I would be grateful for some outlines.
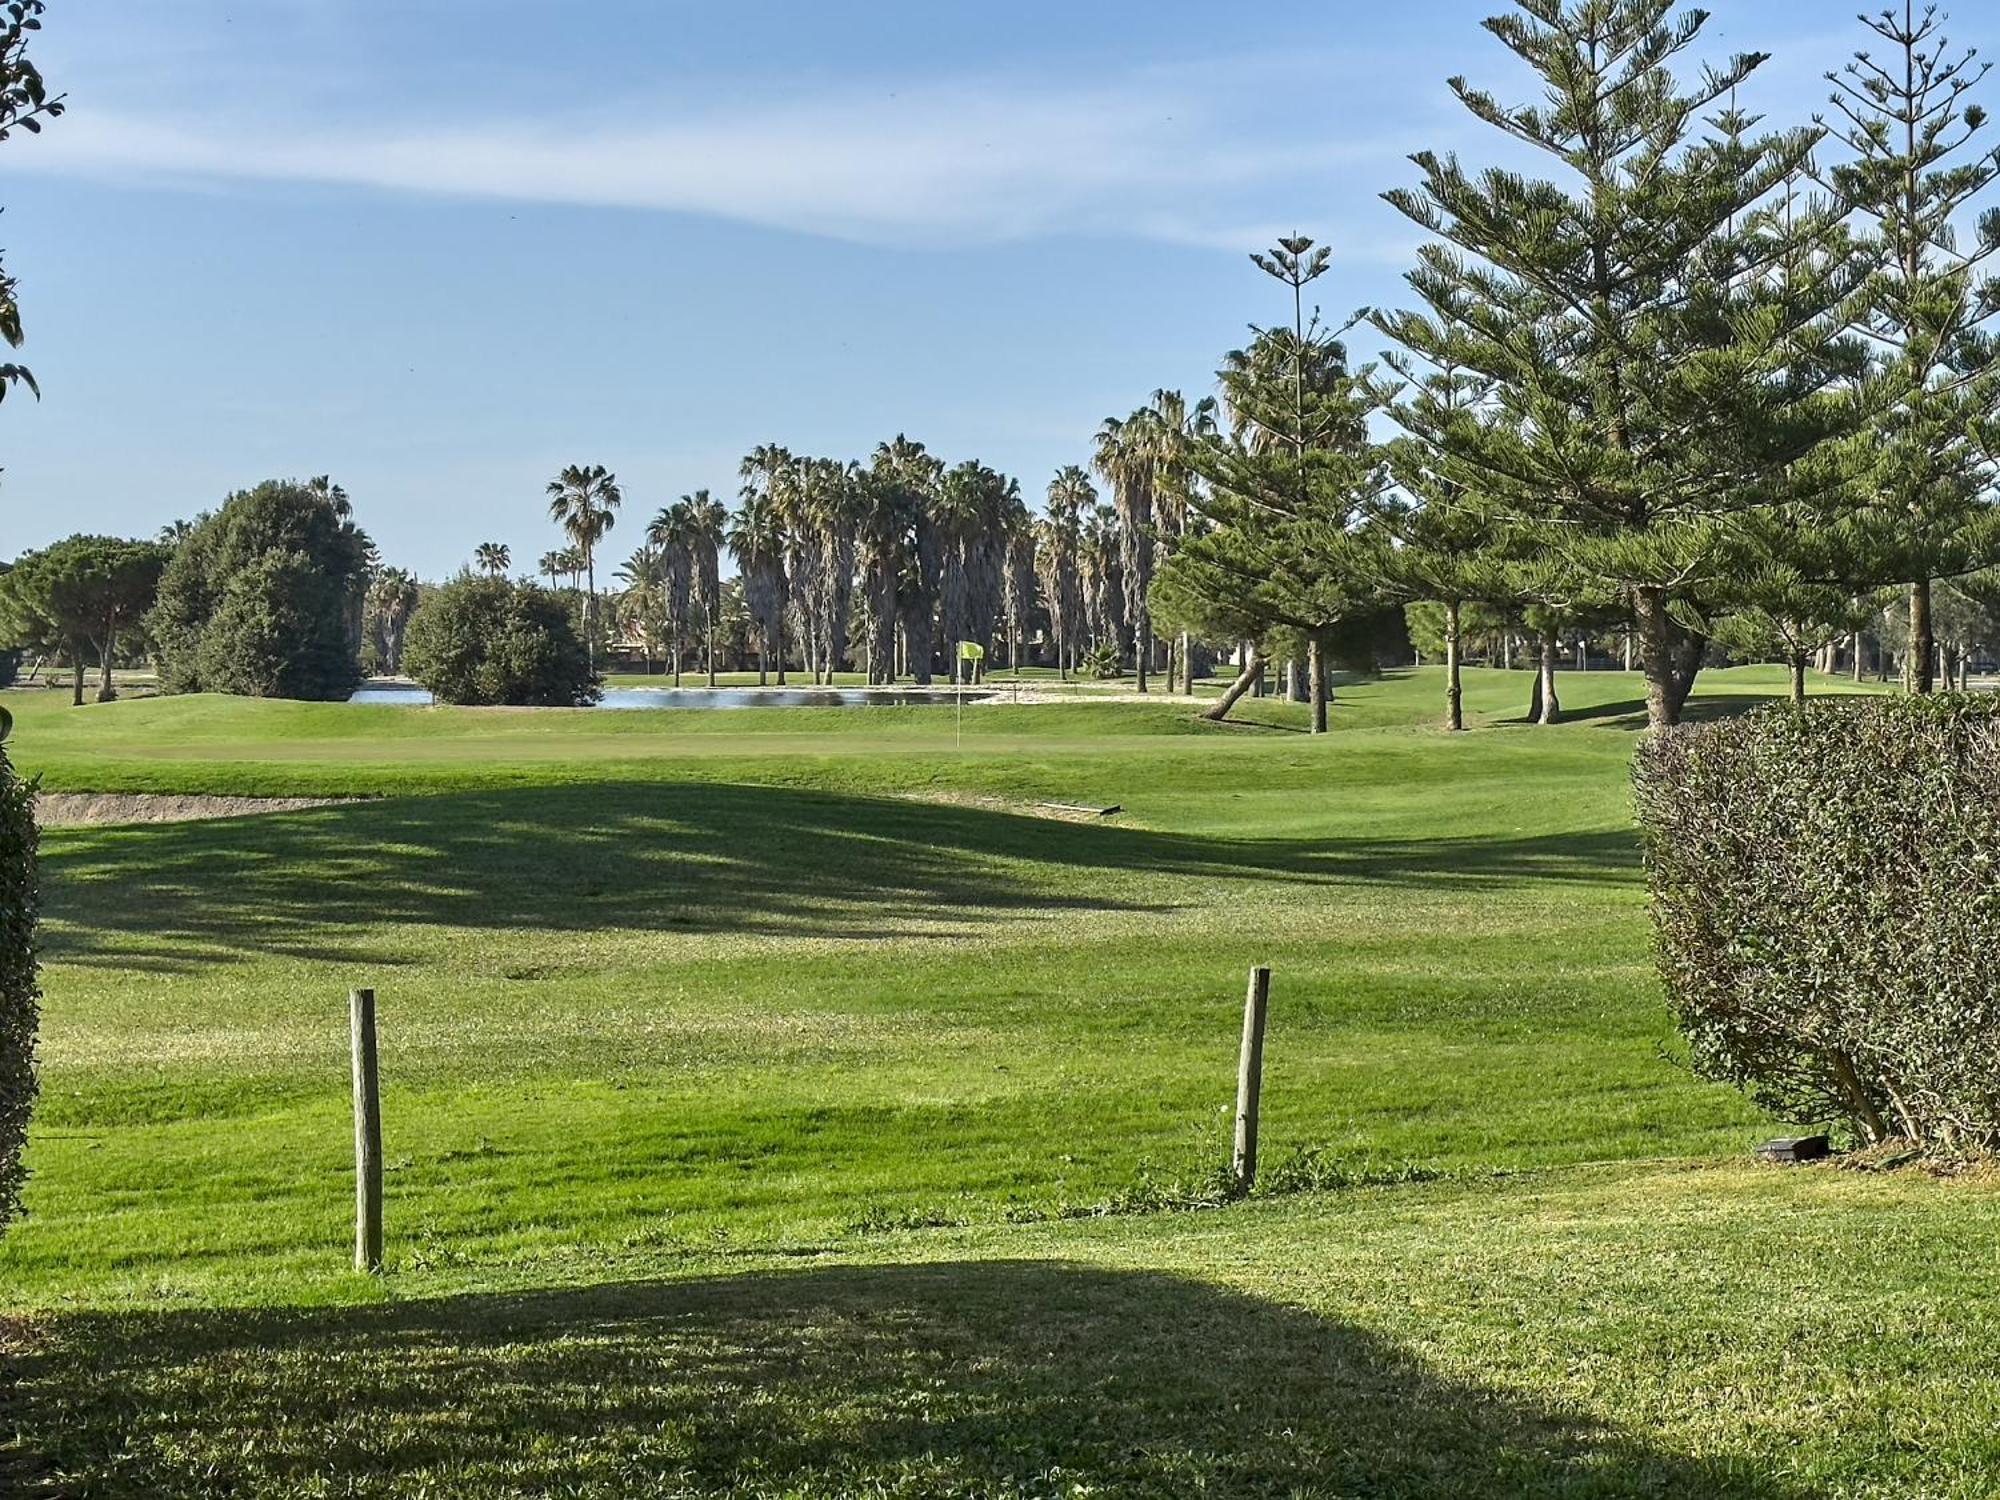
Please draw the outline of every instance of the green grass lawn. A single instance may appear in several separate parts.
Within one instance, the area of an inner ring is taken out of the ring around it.
[[[1332,736],[1304,736],[1302,706],[1263,700],[1235,727],[1197,724],[1183,705],[1086,703],[952,709],[522,712],[153,699],[71,709],[48,694],[11,694],[17,760],[56,790],[345,795],[365,799],[304,812],[163,826],[50,830],[43,1101],[32,1143],[31,1215],[0,1242],[0,1304],[17,1312],[19,1475],[114,1495],[1562,1494],[1987,1496],[1997,1488],[1993,1196],[1982,1183],[1735,1166],[1772,1124],[1683,1069],[1651,974],[1625,776],[1641,712],[1633,677],[1567,673],[1565,726],[1522,726],[1527,674],[1472,673],[1473,734],[1439,733],[1437,673],[1342,685]],[[377,1281],[344,1270],[351,1212],[345,990],[365,983],[381,995],[391,1268]],[[1243,971],[1274,966],[1262,1197],[1209,1213],[1155,1212],[1206,1193],[1226,1157]],[[1711,674],[1696,708],[1723,713],[1781,690],[1777,672]],[[1044,801],[1121,805],[1112,819],[1061,821]]]

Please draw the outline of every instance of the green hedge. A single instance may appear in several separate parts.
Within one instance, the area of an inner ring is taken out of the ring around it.
[[[1895,1136],[1950,1150],[2000,1146],[2000,701],[1947,697],[1830,700],[1652,736],[1640,748],[1635,776],[1662,978],[1700,1071],[1744,1088],[1773,1113],[1794,1122],[1843,1124],[1862,1142]]]
[[[37,831],[33,816],[34,786],[20,777],[0,749],[0,1231],[16,1215],[24,1175],[21,1154],[36,1088],[34,1050],[38,1015],[35,946],[39,899],[36,865]],[[0,721],[0,738],[4,738],[5,724]]]

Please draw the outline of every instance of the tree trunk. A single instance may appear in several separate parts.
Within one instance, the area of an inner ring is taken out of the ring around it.
[[[1935,644],[1932,621],[1932,599],[1930,582],[1926,579],[1911,583],[1909,597],[1909,634],[1906,670],[1909,674],[1908,691],[1917,694],[1929,694],[1934,686]]]
[[[1664,591],[1653,587],[1639,587],[1633,591],[1633,606],[1637,624],[1641,665],[1646,681],[1646,697],[1649,728],[1658,729],[1679,723],[1680,704],[1685,699],[1685,688],[1677,696],[1671,622],[1667,609]]]
[[[1861,631],[1856,631],[1852,638],[1852,650],[1853,654],[1852,673],[1854,682],[1862,682],[1864,673],[1864,637]]]
[[[1308,687],[1304,665],[1295,655],[1287,659],[1284,676],[1284,694],[1288,701],[1303,703],[1308,702]]]
[[[1225,720],[1236,704],[1262,678],[1263,662],[1260,649],[1252,644],[1247,651],[1242,669],[1216,704],[1202,713],[1201,718],[1216,722]]]
[[[1807,660],[1806,653],[1801,651],[1792,653],[1790,661],[1790,700],[1795,707],[1803,707],[1806,700],[1806,681]]]
[[[73,645],[71,650],[73,665],[73,706],[82,706],[85,700],[84,692],[85,669],[80,645]]]
[[[714,688],[717,682],[716,671],[715,634],[713,611],[709,611],[710,618],[706,621],[706,645],[705,658],[707,683],[710,688]]]
[[[1559,721],[1560,706],[1556,688],[1556,681],[1560,650],[1557,630],[1552,625],[1543,632],[1537,688],[1538,712],[1535,722],[1542,725],[1553,725]]]
[[[1308,642],[1308,687],[1311,703],[1311,734],[1318,735],[1326,733],[1328,729],[1327,703],[1328,699],[1325,651],[1320,639],[1316,634]]]
[[[1461,607],[1458,600],[1450,600],[1445,605],[1446,691],[1446,727],[1448,731],[1463,731],[1461,668]]]
[[[100,703],[113,701],[116,697],[113,681],[113,658],[115,654],[116,633],[115,628],[108,631],[100,650],[101,662],[100,684],[97,699]]]

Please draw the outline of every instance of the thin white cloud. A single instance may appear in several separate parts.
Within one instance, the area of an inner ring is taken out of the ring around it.
[[[1193,244],[1234,243],[1238,225],[1260,222],[1288,203],[1314,206],[1330,178],[1363,163],[1387,165],[1411,144],[1369,128],[1303,140],[1259,118],[1263,93],[1250,67],[1227,89],[1152,72],[1109,86],[1063,90],[978,81],[917,89],[747,102],[739,107],[671,115],[636,104],[622,111],[515,123],[373,125],[267,117],[215,120],[150,111],[77,109],[15,167],[160,185],[255,181],[298,182],[471,197],[685,212],[868,242],[977,243],[1060,233],[1129,234]]]

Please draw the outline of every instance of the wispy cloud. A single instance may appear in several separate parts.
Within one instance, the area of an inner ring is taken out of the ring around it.
[[[1106,84],[1064,88],[988,79],[746,100],[734,106],[672,112],[643,102],[519,123],[482,120],[358,125],[272,110],[225,120],[152,110],[79,109],[16,167],[163,185],[258,181],[314,183],[391,191],[683,212],[874,243],[981,243],[1053,234],[1125,234],[1197,244],[1223,243],[1244,224],[1275,222],[1291,207],[1321,200],[1324,185],[1366,163],[1384,167],[1411,146],[1404,133],[1336,122],[1303,139],[1264,114],[1275,72],[1293,64],[1266,60],[1196,73],[1154,69]]]

